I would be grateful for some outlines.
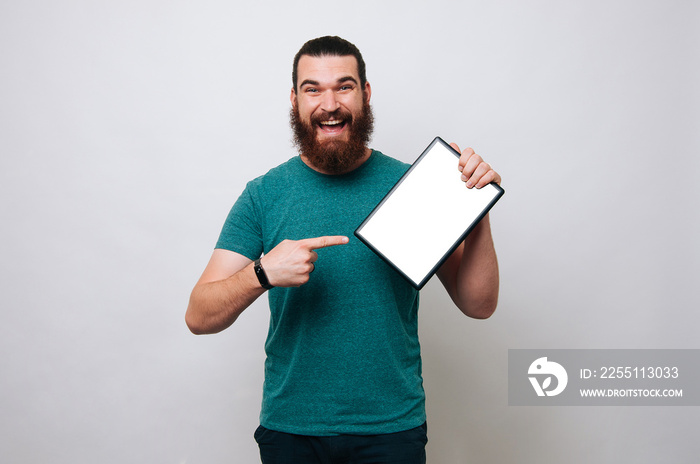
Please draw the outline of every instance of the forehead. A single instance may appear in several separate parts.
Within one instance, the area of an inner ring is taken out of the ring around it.
[[[297,81],[299,86],[306,80],[310,80],[322,83],[334,83],[339,79],[350,76],[353,77],[359,84],[360,80],[358,69],[358,64],[355,57],[351,55],[345,56],[324,56],[316,57],[307,55],[303,55],[299,60],[297,68]]]

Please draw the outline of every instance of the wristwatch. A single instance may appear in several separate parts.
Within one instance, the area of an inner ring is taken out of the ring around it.
[[[260,257],[254,261],[254,270],[257,277],[262,287],[266,289],[270,289],[274,287],[274,286],[270,284],[265,272],[260,261]]]

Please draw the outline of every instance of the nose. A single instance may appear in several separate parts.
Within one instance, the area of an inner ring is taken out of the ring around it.
[[[321,109],[327,112],[331,113],[335,111],[339,108],[339,103],[336,97],[335,92],[331,91],[326,91],[322,98],[321,105]]]

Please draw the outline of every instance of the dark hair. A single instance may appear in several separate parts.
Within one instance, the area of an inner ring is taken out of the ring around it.
[[[366,77],[365,63],[359,50],[356,46],[348,41],[337,36],[325,36],[307,41],[296,54],[294,58],[292,77],[295,92],[297,89],[297,73],[298,63],[302,55],[308,55],[313,57],[332,56],[353,56],[356,58],[361,87],[364,89],[365,84],[367,80]]]

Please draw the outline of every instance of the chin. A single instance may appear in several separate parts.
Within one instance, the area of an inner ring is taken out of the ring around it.
[[[316,138],[318,143],[347,142],[349,141],[349,138],[347,132],[343,132],[342,134],[332,135],[318,134]]]

